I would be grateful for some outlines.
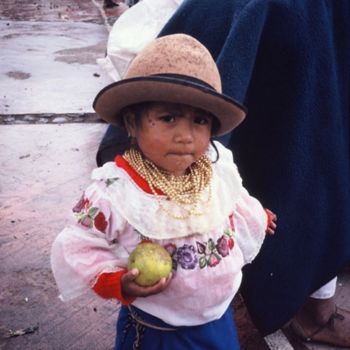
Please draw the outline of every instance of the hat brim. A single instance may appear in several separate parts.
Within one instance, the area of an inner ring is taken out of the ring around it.
[[[139,77],[121,80],[107,86],[98,93],[93,103],[93,107],[100,118],[111,124],[121,125],[119,113],[124,107],[143,102],[166,102],[183,104],[202,109],[211,113],[219,120],[220,126],[213,136],[219,136],[228,133],[240,124],[246,116],[246,108],[226,95],[217,92],[210,87],[203,84],[182,79],[164,76],[148,76],[146,77]]]

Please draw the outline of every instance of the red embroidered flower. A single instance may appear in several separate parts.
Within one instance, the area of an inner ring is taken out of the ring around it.
[[[234,219],[233,218],[233,213],[229,216],[230,226],[233,231],[235,231]]]
[[[213,267],[219,264],[219,263],[221,259],[214,253],[209,256],[208,263],[207,263],[209,267]]]
[[[230,250],[232,250],[234,246],[234,241],[232,237],[231,236],[228,240],[228,245]]]
[[[84,198],[84,192],[82,196],[80,199],[77,204],[76,204],[72,210],[74,213],[78,213],[82,211],[84,209],[88,209],[90,205],[89,200],[86,198]]]
[[[229,243],[225,236],[221,236],[217,241],[216,248],[219,254],[223,257],[227,256],[229,253]]]
[[[100,212],[95,216],[94,220],[94,224],[95,228],[104,233],[105,233],[106,228],[107,226],[107,222],[103,213],[101,212]]]

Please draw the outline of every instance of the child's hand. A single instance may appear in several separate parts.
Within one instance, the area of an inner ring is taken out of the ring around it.
[[[267,225],[266,234],[272,235],[274,234],[277,227],[276,220],[277,222],[277,215],[270,210],[269,209],[265,209],[266,212],[268,217],[268,221]]]
[[[134,282],[135,278],[137,277],[139,273],[138,269],[135,268],[123,275],[121,282],[122,288],[122,292],[125,297],[146,297],[150,295],[157,294],[161,292],[166,289],[170,282],[172,278],[172,274],[171,272],[167,278],[162,278],[154,285],[146,287],[141,286]]]

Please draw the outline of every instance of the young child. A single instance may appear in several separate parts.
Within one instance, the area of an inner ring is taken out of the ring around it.
[[[115,298],[122,303],[117,325],[116,349],[239,349],[230,303],[240,286],[243,265],[252,261],[257,254],[267,233],[273,234],[276,228],[276,215],[262,207],[258,200],[250,196],[244,187],[230,151],[217,142],[211,141],[211,137],[225,134],[237,126],[245,117],[244,108],[230,98],[222,94],[220,78],[216,65],[207,49],[191,36],[177,33],[154,40],[132,61],[124,79],[106,87],[95,98],[94,107],[99,116],[110,123],[118,123],[128,130],[132,145],[123,155],[93,171],[91,184],[73,209],[77,222],[61,231],[52,246],[52,270],[64,301],[78,296],[86,290],[92,289],[103,298]],[[135,247],[145,239],[158,243],[167,249],[173,259],[173,271],[170,276],[149,287],[143,287],[134,282],[139,273],[138,269],[127,270],[128,257]]]

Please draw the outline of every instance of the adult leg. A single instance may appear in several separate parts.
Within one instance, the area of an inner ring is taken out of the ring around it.
[[[334,298],[337,278],[334,278],[310,296],[291,322],[291,326],[296,334],[306,341],[314,341],[344,347],[350,347],[350,312],[341,308],[337,307]]]

